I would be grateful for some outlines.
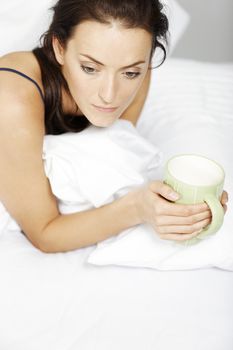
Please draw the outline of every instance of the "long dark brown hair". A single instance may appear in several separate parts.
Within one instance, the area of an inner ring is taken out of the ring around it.
[[[69,94],[69,88],[63,75],[59,64],[56,60],[52,44],[53,37],[57,38],[62,46],[66,47],[67,42],[72,36],[75,26],[86,20],[94,20],[104,24],[110,24],[112,20],[119,20],[121,24],[127,28],[141,28],[151,33],[153,39],[152,43],[151,58],[158,47],[163,51],[163,59],[160,65],[166,60],[166,50],[165,46],[168,42],[168,21],[166,16],[163,11],[163,6],[159,0],[63,0],[59,0],[52,9],[54,13],[52,21],[48,31],[41,36],[40,47],[36,47],[33,51],[40,65],[45,95],[45,124],[46,134],[59,134],[67,132],[78,132],[83,130],[91,124],[85,116],[65,115],[62,109],[62,97],[61,99],[62,87]]]

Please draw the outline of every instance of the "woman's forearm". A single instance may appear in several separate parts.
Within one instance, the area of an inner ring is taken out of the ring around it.
[[[118,199],[111,203],[98,208],[72,214],[60,215],[47,225],[44,230],[41,237],[42,237],[39,249],[47,253],[51,253],[68,251],[92,245],[113,236],[130,227],[140,224],[134,200],[134,193],[130,191],[130,193]]]

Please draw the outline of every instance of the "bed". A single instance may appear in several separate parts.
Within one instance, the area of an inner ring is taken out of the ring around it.
[[[99,266],[88,263],[88,257],[97,248],[93,246],[66,253],[46,254],[36,249],[15,226],[10,230],[1,230],[0,235],[0,350],[120,350],[168,350],[172,349],[187,350],[233,350],[233,270],[230,263],[223,264],[221,269],[210,264],[196,268],[187,268],[161,270],[152,268],[117,266]],[[141,135],[159,147],[166,159],[174,154],[186,152],[200,153],[217,160],[224,166],[227,175],[225,187],[230,196],[229,208],[223,228],[233,235],[233,202],[233,168],[231,160],[233,121],[233,65],[206,63],[189,60],[169,58],[162,67],[153,71],[149,94],[136,128]],[[229,243],[228,251],[222,251],[222,256],[233,260],[233,247]]]
[[[233,272],[213,267],[173,271],[160,271],[155,269],[112,266],[95,266],[87,262],[87,258],[95,248],[94,246],[67,253],[45,254],[34,248],[19,230],[3,231],[0,237],[0,274],[1,278],[0,301],[0,348],[6,350],[19,350],[54,349],[59,350],[88,349],[136,349],[155,349],[166,350],[170,349],[229,350],[233,348]],[[195,128],[191,121],[191,116],[195,109],[192,105],[192,98],[196,109],[200,98],[210,98],[211,84],[208,85],[207,94],[203,94],[203,71],[210,73],[215,71],[215,79],[219,79],[215,87],[228,90],[233,87],[232,66],[218,66],[219,77],[216,73],[217,66],[199,62],[170,59],[162,70],[154,71],[150,93],[161,94],[165,86],[167,93],[165,99],[153,107],[153,116],[164,112],[161,106],[164,102],[167,109],[172,108],[178,130],[175,137],[173,130],[166,128],[166,139],[162,137],[164,118],[160,118],[156,124],[151,118],[151,99],[147,102],[137,127],[143,135],[155,141],[163,151],[165,158],[182,150],[200,152],[214,156],[223,163],[227,172],[226,188],[230,194],[233,188],[231,182],[233,171],[230,156],[232,122],[232,99],[222,96],[224,103],[210,104],[218,114],[222,111],[222,118],[216,128],[209,122],[209,128],[205,130],[205,137],[202,142],[203,127],[197,130],[200,142],[191,142],[188,132],[195,133]],[[185,107],[182,103],[182,111],[178,111],[180,107],[171,84],[177,87],[176,95],[188,95],[187,86],[181,78],[181,73],[190,81],[187,76],[200,73],[202,80],[196,79],[195,85],[200,87],[200,95],[191,93],[189,102],[185,99]],[[182,121],[182,112],[189,113],[191,128]],[[230,200],[227,220],[232,222],[232,204]],[[150,127],[147,131],[149,121],[153,122],[154,130]],[[171,77],[170,70],[174,69],[178,72]],[[153,88],[154,83],[160,86],[156,92]],[[194,112],[196,125],[198,128],[197,116]],[[179,107],[172,106],[172,100]],[[164,83],[159,85],[160,77]],[[171,87],[171,94],[166,83]],[[215,118],[210,112],[209,117]],[[222,134],[224,127],[226,132]]]

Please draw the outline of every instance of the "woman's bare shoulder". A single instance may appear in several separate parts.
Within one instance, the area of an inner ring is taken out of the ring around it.
[[[0,56],[0,62],[3,62],[15,64],[17,65],[26,63],[25,64],[25,65],[29,63],[34,59],[34,53],[33,55],[32,51],[16,51],[14,52],[10,52],[2,56]]]
[[[14,135],[17,131],[28,135],[34,135],[34,140],[37,136],[41,142],[44,132],[44,103],[35,84],[19,75],[8,71],[0,71],[0,102],[1,108],[0,119],[1,137],[9,134],[10,130],[14,130]],[[39,77],[40,71],[31,52],[18,52],[6,55],[0,58],[0,67],[5,68],[9,68],[17,70],[35,80],[40,86],[41,82]]]
[[[16,70],[28,76],[34,80],[40,87],[42,92],[44,93],[44,91],[41,77],[41,73],[39,65],[35,56],[31,51],[20,51],[18,52],[12,52],[0,57],[0,68],[8,68]],[[0,82],[2,81],[4,85],[9,79],[14,81],[17,87],[19,87],[18,84],[22,83],[22,87],[26,85],[31,86],[28,83],[25,85],[25,79],[20,78],[15,74],[5,71],[1,71],[0,78]]]

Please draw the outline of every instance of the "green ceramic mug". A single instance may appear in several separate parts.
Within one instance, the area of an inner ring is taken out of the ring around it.
[[[224,217],[224,211],[220,201],[223,190],[225,175],[223,168],[216,162],[203,156],[192,154],[183,154],[172,157],[168,161],[165,168],[164,182],[173,188],[176,192],[180,194],[180,199],[176,201],[176,203],[189,204],[196,204],[206,202],[210,209],[212,214],[212,219],[210,224],[201,231],[199,235],[186,241],[180,242],[187,245],[196,243],[210,235],[214,234],[219,230],[223,223]]]

